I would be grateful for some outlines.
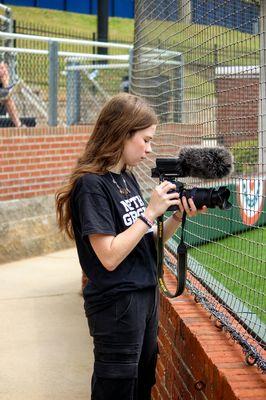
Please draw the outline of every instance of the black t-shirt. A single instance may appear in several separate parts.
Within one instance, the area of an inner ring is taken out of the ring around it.
[[[101,263],[94,251],[88,238],[89,234],[107,234],[116,236],[134,223],[138,216],[145,211],[145,203],[141,195],[138,184],[133,174],[124,171],[123,175],[130,193],[126,196],[121,194],[113,181],[110,173],[100,175],[88,173],[84,175],[78,180],[72,195],[71,202],[72,220],[79,259],[82,268],[88,278],[88,283],[84,290],[85,308],[87,316],[106,307],[125,292],[139,290],[157,285],[156,272],[156,249],[151,228],[132,251],[114,271],[108,271]],[[112,174],[114,178],[120,187],[125,187],[121,174]]]

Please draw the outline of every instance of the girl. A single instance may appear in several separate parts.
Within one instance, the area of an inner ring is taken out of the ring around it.
[[[142,197],[138,183],[128,168],[136,166],[149,155],[157,121],[154,111],[141,99],[126,92],[113,97],[102,109],[83,154],[69,179],[69,183],[57,192],[56,199],[58,221],[60,229],[66,232],[71,239],[75,239],[81,266],[89,280],[84,290],[84,305],[90,331],[94,341],[94,352],[95,360],[92,381],[92,400],[151,400],[151,389],[155,382],[155,372],[157,353],[158,299],[156,272],[156,228],[154,224],[155,219],[166,211],[169,206],[178,205],[180,209],[164,222],[164,239],[168,240],[180,225],[184,209],[190,217],[198,213],[192,200],[180,199],[176,192],[168,193],[176,186],[166,181],[155,187],[147,207]]]

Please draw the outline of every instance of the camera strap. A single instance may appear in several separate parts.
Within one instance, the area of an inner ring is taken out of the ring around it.
[[[164,254],[163,231],[163,215],[157,218],[157,263],[158,283],[162,292],[166,297],[173,298],[181,295],[184,291],[186,282],[187,262],[187,249],[186,245],[184,241],[184,230],[186,219],[186,212],[183,212],[182,219],[181,231],[180,242],[177,249],[177,260],[178,258],[176,281],[177,279],[177,287],[175,292],[171,293],[166,286],[164,279],[164,272],[163,268],[164,260]]]

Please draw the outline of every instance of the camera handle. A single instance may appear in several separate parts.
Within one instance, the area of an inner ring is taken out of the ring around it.
[[[167,288],[163,277],[164,273],[163,269],[164,259],[163,227],[164,215],[157,218],[157,263],[158,283],[161,290],[166,297],[172,298],[180,296],[183,292],[185,288],[186,281],[187,267],[187,248],[184,242],[184,228],[186,220],[186,212],[183,212],[182,218],[181,233],[180,242],[177,249],[177,256],[178,260],[177,269],[177,274],[176,278],[177,282],[177,287],[175,292],[171,293]]]

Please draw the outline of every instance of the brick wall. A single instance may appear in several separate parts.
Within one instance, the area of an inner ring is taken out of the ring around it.
[[[157,368],[157,383],[153,391],[153,400],[257,400],[266,399],[266,377],[254,366],[245,365],[243,353],[240,346],[231,341],[223,331],[218,330],[213,321],[209,318],[209,314],[198,304],[193,299],[186,291],[182,296],[175,299],[169,299],[162,296],[160,300],[159,357]],[[175,279],[170,272],[165,272],[165,280],[168,285],[175,285]]]
[[[1,156],[0,173],[0,201],[40,196],[53,194],[73,168],[79,155],[88,139],[93,126],[77,126],[76,127],[66,128],[61,127],[55,128],[0,129],[0,152]],[[185,144],[200,144],[201,129],[198,125],[180,124],[168,124],[161,128],[164,151],[169,153],[173,152],[177,153],[177,149],[170,144],[168,148],[166,141],[173,135],[175,135],[174,142],[176,146],[181,146]]]
[[[246,77],[242,78],[234,77],[222,77],[216,79],[217,109],[217,136],[221,138],[221,142],[225,145],[231,146],[236,142],[241,140],[257,138],[258,126],[258,116],[259,112],[258,108],[259,104],[259,81],[258,77]]]
[[[0,201],[7,200],[32,197],[53,194],[63,181],[66,175],[70,172],[89,137],[89,133],[93,130],[91,126],[79,126],[81,127],[61,128],[42,128],[2,129],[0,133],[0,152],[1,156],[0,175]]]
[[[73,243],[60,234],[56,223],[54,194],[65,178],[70,172],[89,137],[92,127],[88,126],[66,128],[52,128],[0,129],[0,152],[1,156],[0,165],[0,263],[4,263],[51,252],[73,246]]]

